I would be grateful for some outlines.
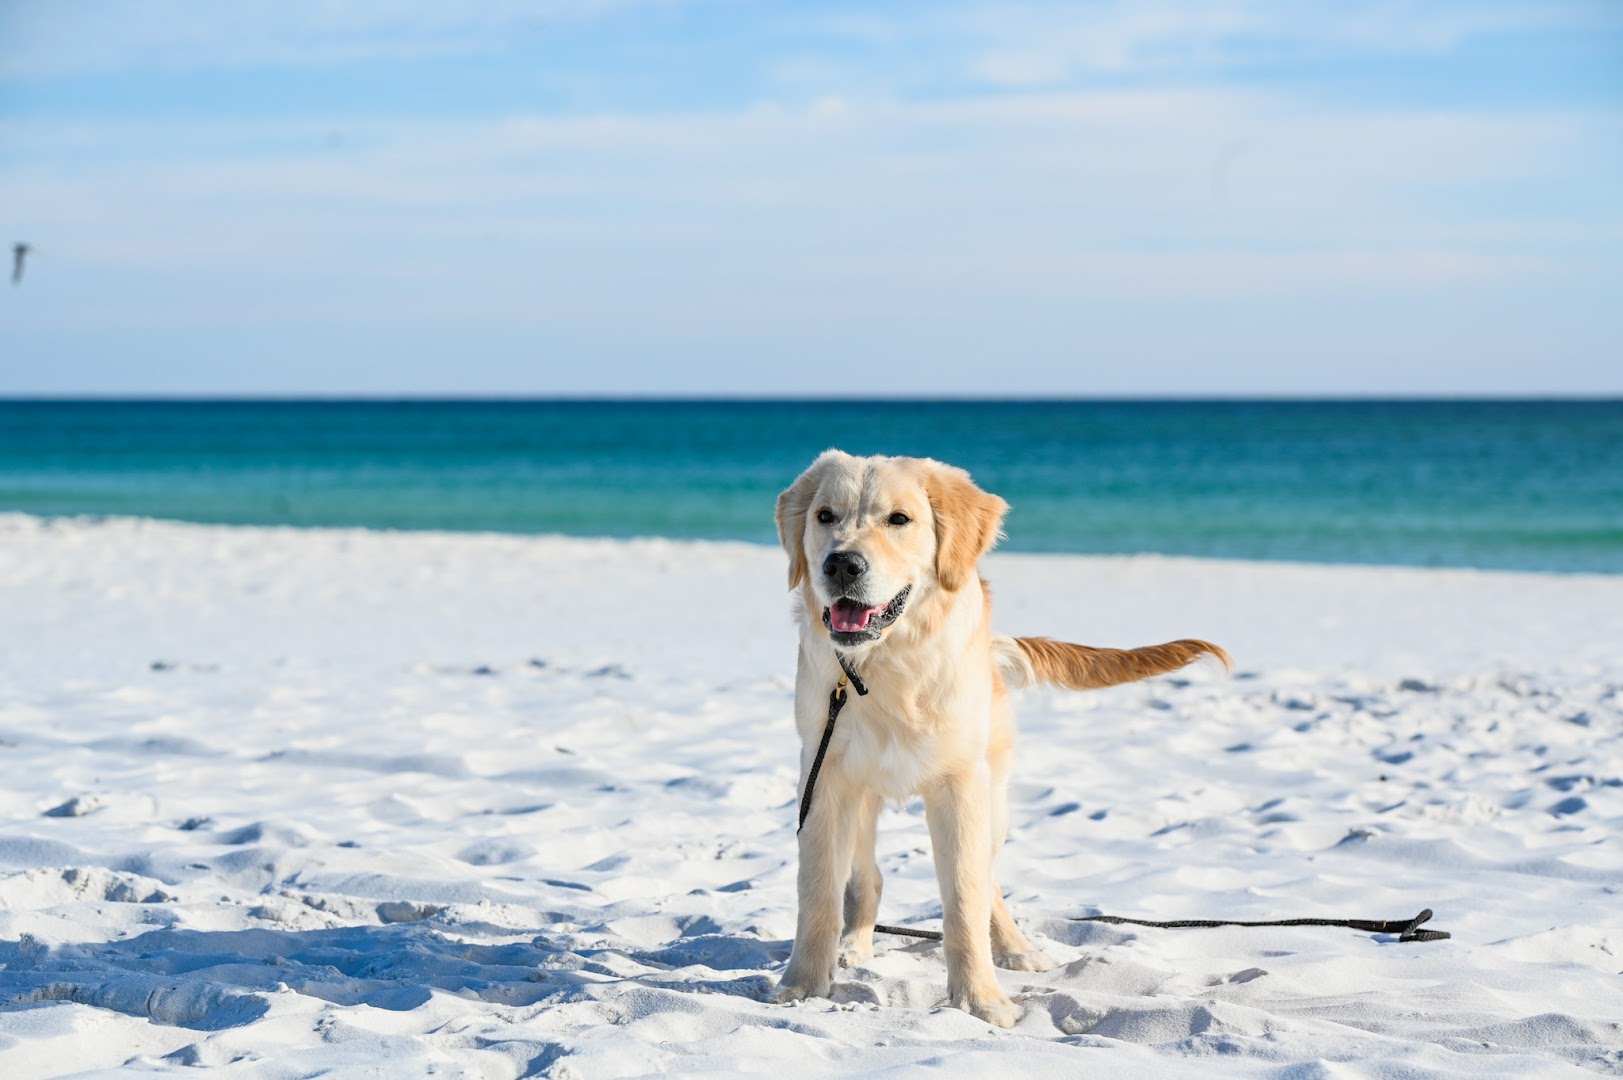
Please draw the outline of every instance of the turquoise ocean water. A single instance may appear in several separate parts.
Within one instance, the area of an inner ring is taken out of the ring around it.
[[[202,522],[717,538],[773,543],[774,498],[821,449],[926,455],[961,465],[1012,503],[1006,550],[1093,553],[1151,552],[1233,558],[1623,572],[1623,402],[632,402],[0,402],[0,510],[47,515],[137,515]]]

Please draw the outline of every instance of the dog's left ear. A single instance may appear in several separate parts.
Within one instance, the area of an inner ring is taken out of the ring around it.
[[[807,561],[804,549],[804,539],[807,514],[826,463],[836,451],[827,451],[812,463],[777,499],[775,518],[780,541],[789,557],[788,587],[792,590],[806,577]]]
[[[955,591],[975,577],[979,560],[997,541],[1008,505],[1003,499],[979,489],[964,470],[935,463],[926,480],[926,487],[935,520],[937,577],[944,590]]]

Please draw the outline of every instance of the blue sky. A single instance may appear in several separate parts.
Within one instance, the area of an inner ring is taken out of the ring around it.
[[[34,244],[24,281],[0,293],[0,394],[507,394],[1095,396],[1623,394],[1623,4],[1544,2],[905,3],[866,5],[663,0],[455,3],[10,0],[0,5],[0,240]]]

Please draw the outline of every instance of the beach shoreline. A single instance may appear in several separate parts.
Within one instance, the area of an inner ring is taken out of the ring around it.
[[[832,442],[855,453],[906,453],[950,462],[1011,503],[1006,549],[1050,553],[1162,552],[1194,557],[1623,573],[1623,401],[1428,401],[618,401],[198,401],[0,402],[0,509],[41,514],[100,513],[222,524],[361,527],[626,537],[641,535],[774,542],[771,506],[786,484]]]
[[[0,796],[0,1059],[14,1077],[132,1066],[159,1071],[237,1062],[270,1075],[442,1069],[449,1075],[615,1076],[803,1067],[805,1076],[986,1073],[1051,1074],[1235,1076],[1420,1074],[1552,1076],[1621,1072],[1623,853],[1623,576],[1244,562],[1170,556],[991,555],[996,628],[1114,646],[1203,636],[1236,655],[1233,679],[1210,667],[1099,693],[1021,692],[1012,839],[999,868],[1016,915],[1060,964],[1052,973],[1001,973],[1027,1015],[1006,1035],[944,1007],[945,972],[936,946],[893,942],[838,982],[835,999],[779,1008],[762,1000],[785,960],[794,922],[794,638],[781,551],[752,543],[233,526],[0,515],[0,750],[16,780]],[[1428,905],[1452,941],[1410,945],[1344,930],[1137,931],[1068,921],[1095,910],[1157,918],[1405,917]],[[880,829],[885,921],[929,923],[940,911],[917,804],[887,810]]]

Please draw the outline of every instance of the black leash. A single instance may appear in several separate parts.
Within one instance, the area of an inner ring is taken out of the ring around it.
[[[1090,916],[1068,917],[1069,921],[1081,921],[1131,925],[1167,929],[1190,928],[1212,928],[1226,926],[1257,927],[1320,926],[1343,927],[1370,933],[1397,933],[1399,942],[1424,942],[1450,939],[1451,935],[1448,931],[1420,928],[1434,915],[1428,907],[1409,920],[1380,920],[1301,918],[1259,921],[1198,919],[1158,921],[1103,914]],[[803,827],[810,808],[816,782],[831,740],[837,718],[847,701],[846,686],[854,686],[859,696],[865,696],[869,690],[843,656],[837,650],[835,654],[843,673],[835,688],[830,692],[828,719],[808,775],[800,805],[797,835]],[[942,932],[876,924],[875,932],[935,941],[943,940]]]
[[[1089,921],[1116,924],[1126,924],[1158,928],[1208,928],[1226,926],[1259,927],[1286,926],[1326,926],[1343,927],[1371,933],[1398,933],[1400,942],[1447,940],[1452,936],[1446,931],[1419,928],[1433,916],[1432,909],[1426,908],[1409,920],[1380,920],[1301,918],[1260,921],[1226,920],[1187,920],[1155,921],[1108,915],[1069,917],[1069,921]]]
[[[803,827],[810,808],[814,787],[831,740],[837,718],[847,699],[846,688],[848,683],[854,686],[859,696],[865,696],[868,692],[866,685],[849,665],[843,655],[836,652],[836,658],[842,670],[842,676],[835,688],[830,692],[828,719],[817,751],[809,772],[799,810],[797,836]]]
[[[803,827],[810,808],[816,782],[831,740],[837,718],[847,701],[846,688],[848,684],[855,688],[859,696],[865,696],[868,692],[866,685],[849,664],[843,654],[836,651],[836,658],[842,670],[842,677],[829,695],[828,718],[819,746],[809,771],[798,815],[797,836]],[[875,932],[938,941],[943,940],[942,932],[881,925],[875,925]]]
[[[1371,933],[1397,933],[1399,942],[1423,942],[1449,939],[1452,935],[1446,931],[1419,928],[1434,915],[1428,907],[1409,920],[1378,920],[1303,918],[1257,921],[1231,920],[1181,920],[1157,921],[1110,915],[1068,917],[1070,921],[1087,921],[1170,929],[1183,928],[1212,928],[1225,926],[1258,927],[1320,926],[1343,927]],[[939,941],[943,939],[941,932],[892,926],[875,925],[875,932]]]

